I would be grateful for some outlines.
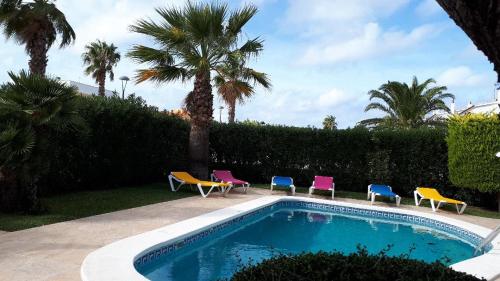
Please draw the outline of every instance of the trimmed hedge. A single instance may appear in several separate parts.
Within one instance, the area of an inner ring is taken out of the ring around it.
[[[388,280],[401,281],[426,281],[430,280],[443,281],[474,281],[483,280],[467,274],[455,271],[438,262],[430,264],[415,260],[408,259],[404,256],[398,257],[389,257],[382,253],[378,255],[369,255],[365,250],[354,254],[346,255],[339,253],[332,253],[320,252],[316,254],[308,253],[291,256],[278,256],[264,261],[257,265],[246,266],[229,280],[236,281],[291,281],[314,280],[323,281],[332,280],[355,281],[384,281]]]
[[[187,165],[187,151],[189,127],[186,122],[159,112],[157,108],[147,106],[144,100],[132,96],[125,100],[115,97],[108,98],[96,97],[81,97],[78,102],[79,111],[87,122],[88,132],[70,133],[58,136],[65,145],[59,146],[51,162],[51,173],[43,180],[44,193],[56,193],[61,191],[88,188],[98,189],[123,185],[140,184],[163,180],[166,173],[173,169],[185,169]]]
[[[391,184],[397,192],[409,196],[418,184],[442,187],[447,185],[447,148],[445,140],[445,131],[438,129],[388,130],[371,132],[362,128],[332,131],[312,128],[301,128],[265,125],[266,126],[235,124],[216,124],[212,127],[210,143],[213,168],[230,169],[240,177],[256,182],[269,182],[273,175],[285,175],[294,177],[295,183],[302,186],[309,186],[314,175],[332,175],[336,180],[336,187],[341,190],[364,191],[369,183],[374,182]]]
[[[430,129],[371,131],[361,128],[342,130],[329,130],[253,124],[227,124],[213,123],[210,136],[211,158],[210,169],[220,168],[232,170],[236,176],[258,183],[269,182],[273,175],[291,175],[298,186],[309,186],[314,175],[331,175],[335,177],[336,187],[340,190],[365,192],[369,183],[383,182],[392,185],[397,193],[410,197],[416,185],[429,185],[440,188],[446,194],[455,196],[475,205],[493,205],[491,198],[474,191],[457,190],[448,183],[447,150],[444,130]],[[189,126],[187,122],[160,112],[154,107],[147,106],[142,99],[133,97],[123,100],[117,97],[108,98],[98,97],[81,97],[78,102],[79,109],[88,126],[88,132],[71,132],[56,136],[63,145],[57,145],[51,160],[50,173],[42,179],[40,189],[43,195],[83,189],[99,189],[125,185],[142,184],[166,180],[166,175],[169,171],[187,169]]]
[[[500,159],[496,158],[495,154],[500,151],[500,118],[496,115],[487,116],[483,115],[469,115],[465,116],[454,116],[449,123],[449,134],[447,139],[449,150],[449,159],[448,163],[450,179],[455,185],[467,188],[477,189],[483,192],[500,192]]]

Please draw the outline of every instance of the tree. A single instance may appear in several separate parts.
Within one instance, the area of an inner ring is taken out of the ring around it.
[[[454,95],[445,92],[448,87],[442,86],[431,87],[430,85],[436,82],[432,79],[428,79],[420,85],[416,77],[414,77],[411,86],[405,83],[390,81],[384,84],[377,90],[373,90],[369,91],[370,101],[374,99],[381,100],[378,102],[372,102],[365,108],[365,112],[372,110],[379,110],[388,114],[382,118],[374,118],[361,121],[361,125],[374,126],[379,126],[403,128],[414,128],[422,126],[435,125],[439,125],[443,124],[441,118],[431,113],[437,111],[444,111],[449,113],[450,109],[445,104],[444,99],[449,98],[454,98]]]
[[[329,130],[333,130],[337,129],[337,126],[336,117],[332,115],[327,115],[324,119],[323,124],[323,128]]]
[[[24,2],[21,0],[0,0],[0,27],[2,28],[7,39],[12,38],[21,44],[25,45],[26,51],[30,57],[29,66],[31,73],[45,75],[46,68],[48,60],[47,53],[60,34],[60,49],[75,41],[75,34],[72,28],[67,21],[64,14],[56,7],[53,1],[47,0],[34,0],[31,2]]]
[[[105,85],[106,75],[108,74],[111,81],[114,81],[114,76],[113,67],[117,65],[121,58],[120,54],[117,49],[113,44],[109,45],[105,42],[98,40],[95,42],[93,42],[85,46],[85,51],[82,57],[85,66],[86,64],[85,75],[92,75],[96,82],[99,86],[99,96],[105,96]]]
[[[50,164],[48,160],[52,148],[57,141],[51,138],[56,133],[69,129],[83,128],[82,121],[76,109],[77,90],[62,83],[57,79],[47,78],[38,74],[29,74],[23,71],[18,75],[8,73],[12,81],[1,86],[0,91],[0,146],[0,189],[11,188],[9,193],[0,192],[0,207],[14,209],[22,208],[29,211],[35,211],[39,210],[37,183],[41,176],[48,171]],[[21,201],[3,197],[7,194],[25,199],[19,207],[15,205]],[[18,192],[12,192],[12,187],[16,188]]]
[[[235,123],[235,118],[236,102],[243,103],[245,99],[251,97],[255,92],[255,87],[257,83],[266,89],[270,89],[271,85],[270,80],[266,73],[258,72],[253,69],[246,67],[244,57],[237,53],[236,53],[231,57],[235,57],[217,69],[217,74],[214,78],[215,85],[218,89],[218,93],[221,98],[228,106],[229,123]]]
[[[437,0],[438,4],[445,10],[454,21],[470,38],[474,43],[478,49],[482,51],[494,65],[494,69],[497,73],[497,80],[500,84],[500,44],[497,43],[500,42],[500,5],[498,0],[456,0],[452,1],[444,0]]]
[[[189,2],[182,8],[160,8],[155,10],[162,19],[159,23],[149,20],[141,20],[131,27],[131,31],[149,36],[160,48],[154,48],[136,44],[127,55],[139,63],[149,64],[148,68],[138,70],[135,79],[138,84],[147,80],[159,83],[166,83],[176,81],[187,81],[194,77],[194,88],[186,97],[186,107],[191,119],[191,127],[189,141],[189,152],[191,172],[197,176],[204,178],[208,178],[209,130],[213,113],[213,98],[211,80],[211,73],[229,61],[230,57],[237,54],[249,57],[258,55],[263,48],[262,41],[258,38],[251,39],[239,46],[240,39],[243,26],[256,14],[257,8],[252,5],[247,5],[235,11],[229,12],[227,5],[216,2],[211,4],[195,3]]]

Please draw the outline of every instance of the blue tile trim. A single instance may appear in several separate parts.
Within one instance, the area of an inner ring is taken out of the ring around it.
[[[270,206],[264,207],[244,215],[234,218],[230,220],[213,226],[207,229],[180,240],[153,250],[141,256],[134,261],[134,265],[136,269],[167,254],[193,243],[216,232],[218,232],[230,226],[270,210],[280,207],[309,209],[308,210],[326,211],[338,214],[342,214],[358,216],[365,218],[374,218],[390,220],[395,222],[408,223],[429,227],[449,233],[474,245],[479,244],[482,238],[474,233],[452,225],[435,220],[418,216],[366,209],[352,207],[348,207],[326,204],[301,201],[280,201]],[[491,244],[487,250],[491,250]]]

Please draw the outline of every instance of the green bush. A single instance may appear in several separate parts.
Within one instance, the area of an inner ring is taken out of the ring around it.
[[[447,149],[444,130],[434,129],[393,130],[371,131],[361,128],[342,130],[329,130],[253,124],[227,124],[213,123],[210,136],[210,168],[230,169],[237,176],[255,183],[268,183],[273,175],[291,175],[298,186],[309,186],[314,175],[333,175],[338,190],[366,192],[367,184],[380,181],[392,185],[396,192],[404,196],[412,196],[412,192],[417,185],[427,185],[437,187],[446,194],[455,196],[475,205],[490,205],[491,198],[469,190],[457,190],[448,182]],[[170,170],[186,170],[187,165],[189,125],[184,121],[160,112],[154,107],[147,106],[142,99],[134,97],[123,100],[119,98],[82,97],[76,102],[79,112],[87,124],[88,133],[67,132],[54,136],[62,145],[57,145],[50,157],[50,172],[42,179],[41,186],[44,194],[89,188],[98,189],[124,185],[148,183],[167,180],[165,176]]]
[[[401,281],[425,281],[429,280],[444,281],[479,281],[476,277],[455,271],[438,262],[430,264],[415,260],[408,259],[404,256],[398,257],[389,257],[382,253],[378,255],[370,255],[362,250],[357,253],[348,255],[343,255],[339,253],[330,253],[320,252],[316,254],[308,253],[291,256],[278,256],[264,261],[257,265],[246,266],[232,277],[231,281],[286,281],[313,280],[323,281],[330,280],[355,281],[384,281],[388,280]]]
[[[449,133],[447,139],[449,151],[449,159],[448,164],[451,183],[461,187],[475,189],[484,192],[498,192],[500,197],[500,159],[496,158],[495,154],[500,151],[500,118],[496,115],[487,116],[485,115],[469,115],[465,116],[456,116],[451,119],[449,123]]]
[[[417,185],[429,185],[439,187],[447,185],[447,149],[445,139],[445,131],[437,129],[389,130],[372,132],[361,128],[334,131],[309,128],[300,128],[277,126],[252,126],[240,124],[215,124],[212,129],[210,142],[213,168],[225,168],[233,170],[237,175],[255,182],[269,182],[273,175],[284,175],[293,176],[297,185],[309,186],[314,175],[332,175],[336,180],[336,187],[341,190],[364,191],[372,179],[378,179],[393,186],[395,190],[409,196]]]
[[[187,165],[187,151],[189,127],[186,122],[159,112],[156,108],[147,106],[143,100],[132,96],[125,100],[115,97],[110,98],[96,97],[81,97],[78,102],[79,112],[86,121],[90,133],[86,134],[67,133],[59,136],[64,146],[59,146],[53,157],[51,172],[45,179],[45,193],[53,193],[69,189],[112,187],[122,185],[147,183],[162,180],[167,172],[173,169],[185,169]]]

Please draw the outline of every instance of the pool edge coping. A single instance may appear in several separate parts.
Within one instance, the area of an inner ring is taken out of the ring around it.
[[[143,281],[149,280],[135,270],[134,263],[135,259],[161,244],[165,245],[209,228],[215,224],[221,223],[281,201],[303,201],[307,202],[333,205],[416,216],[435,220],[458,227],[483,237],[490,233],[491,229],[463,221],[434,214],[423,213],[418,211],[366,205],[313,198],[282,196],[265,196],[253,200],[217,210],[133,236],[119,240],[91,252],[84,260],[81,267],[80,274],[83,281],[120,280]],[[492,241],[493,249],[482,255],[451,265],[454,270],[461,271],[490,280],[500,275],[500,269],[491,265],[500,264],[500,236]]]

